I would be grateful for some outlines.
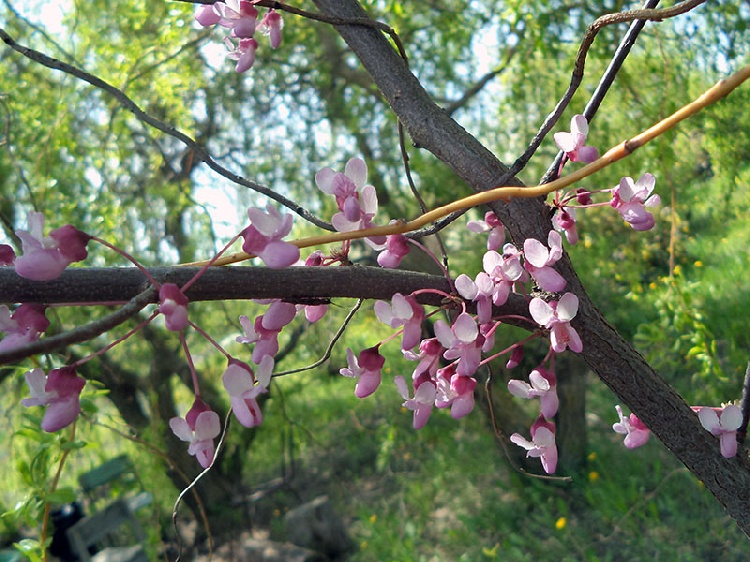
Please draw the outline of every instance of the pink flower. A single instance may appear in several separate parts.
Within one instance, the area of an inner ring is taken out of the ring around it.
[[[284,26],[284,22],[280,13],[273,9],[271,9],[266,14],[257,29],[264,35],[268,35],[270,40],[271,47],[275,49],[281,44],[282,38],[282,30]]]
[[[459,419],[471,413],[475,405],[474,392],[477,382],[472,376],[465,376],[457,373],[454,363],[442,369],[438,369],[436,377],[437,388],[437,393],[435,404],[438,408],[444,408],[450,406],[451,410],[451,416],[455,419]]]
[[[274,361],[271,356],[265,355],[257,369],[257,374],[245,363],[231,358],[222,378],[223,384],[229,394],[233,413],[242,426],[250,428],[260,425],[263,419],[262,412],[256,400],[259,395],[266,393],[269,386],[274,365]]]
[[[344,173],[336,172],[328,167],[322,169],[315,175],[315,182],[319,189],[325,193],[334,195],[340,212],[335,214],[332,218],[332,223],[338,232],[346,232],[369,228],[375,225],[372,221],[378,209],[377,195],[374,186],[367,184],[367,167],[365,161],[359,158],[352,158],[347,162]],[[368,245],[379,246],[386,243],[386,237],[367,238]]]
[[[492,211],[488,211],[483,221],[471,221],[467,222],[467,227],[471,232],[480,233],[489,232],[487,243],[487,250],[496,250],[502,246],[505,240],[505,235],[504,226]]]
[[[532,441],[528,441],[518,433],[511,434],[510,441],[526,449],[528,457],[540,458],[544,470],[547,474],[551,474],[555,471],[558,458],[557,448],[555,442],[555,427],[554,423],[546,421],[541,415],[531,427],[531,431]]]
[[[472,281],[466,274],[460,274],[455,281],[455,286],[458,293],[465,299],[475,302],[477,305],[477,319],[480,324],[486,324],[491,321],[493,310],[492,308],[493,298],[495,294],[496,286],[488,274],[484,272],[479,272],[476,277],[476,281]]]
[[[419,384],[414,380],[415,391],[413,398],[409,398],[409,392],[404,377],[398,376],[393,379],[400,394],[405,400],[403,406],[414,412],[413,417],[413,425],[414,429],[421,429],[427,422],[430,416],[436,397],[436,390],[435,385],[431,380],[426,380]]]
[[[294,304],[277,301],[271,305],[266,313],[255,318],[254,323],[245,315],[240,316],[239,321],[246,335],[235,338],[238,343],[255,343],[252,355],[252,361],[259,365],[266,355],[273,357],[279,350],[278,335],[283,327],[292,321],[296,313],[296,308]]]
[[[161,286],[159,294],[160,301],[159,310],[165,317],[165,322],[167,329],[178,332],[184,329],[188,324],[188,317],[187,308],[189,301],[176,284],[170,283],[166,283]]]
[[[615,432],[626,435],[624,441],[624,445],[628,448],[632,449],[643,445],[648,441],[651,432],[635,414],[631,413],[628,417],[624,416],[621,407],[619,405],[615,406],[620,421],[612,426]]]
[[[218,24],[222,17],[217,13],[212,4],[206,4],[199,7],[195,15],[195,19],[201,26],[206,27]]]
[[[523,345],[516,345],[513,349],[510,357],[506,365],[506,369],[512,369],[518,366],[523,359],[524,353],[524,349]]]
[[[420,361],[412,375],[415,381],[425,373],[430,379],[435,377],[444,348],[442,346],[436,338],[435,338],[420,341],[419,355],[407,350],[403,351],[405,357],[411,361]]]
[[[203,468],[208,468],[213,461],[215,452],[213,440],[220,434],[221,428],[219,416],[197,397],[193,405],[184,418],[174,417],[169,422],[170,427],[174,434],[181,440],[189,443],[188,452],[191,456],[195,456],[198,461]]]
[[[546,302],[538,297],[533,298],[529,304],[529,310],[532,317],[538,324],[550,330],[551,347],[556,353],[560,353],[568,347],[573,351],[579,354],[582,350],[582,342],[576,330],[569,323],[577,313],[579,301],[573,293],[567,293],[560,298],[559,302],[554,301]]]
[[[403,327],[402,350],[411,350],[420,343],[422,330],[421,326],[424,315],[424,310],[417,302],[413,296],[406,296],[396,293],[392,298],[390,306],[387,301],[376,301],[374,308],[376,315],[381,322],[393,328]]]
[[[361,351],[357,360],[350,348],[347,349],[347,359],[348,367],[340,369],[340,374],[347,377],[358,378],[358,382],[355,388],[355,395],[359,398],[364,398],[372,394],[380,384],[381,380],[381,371],[386,359],[377,351],[380,345]]]
[[[521,254],[516,247],[509,243],[503,246],[503,252],[502,257],[497,251],[487,251],[483,257],[483,268],[489,277],[493,284],[492,302],[497,306],[501,306],[506,303],[515,282],[522,282],[529,278],[521,263],[520,258]]]
[[[480,365],[482,348],[485,339],[480,333],[477,325],[473,317],[467,313],[463,312],[456,317],[453,325],[449,327],[445,321],[438,320],[434,327],[436,337],[445,348],[444,358],[450,360],[457,359],[456,371],[461,375],[469,376],[474,374]]]
[[[86,245],[91,238],[71,225],[66,225],[52,232],[46,238],[43,233],[44,225],[44,217],[42,213],[30,212],[28,219],[29,231],[19,230],[15,233],[22,240],[23,255],[15,259],[15,267],[17,275],[36,281],[45,281],[56,279],[68,265],[76,261],[81,261],[87,257]]]
[[[0,331],[8,334],[0,342],[0,352],[7,351],[30,343],[39,339],[40,335],[46,331],[50,324],[45,314],[46,306],[37,304],[26,303],[19,306],[12,315],[6,305],[0,305]]]
[[[716,408],[702,407],[698,409],[698,416],[703,427],[714,435],[720,437],[720,447],[722,456],[726,458],[730,458],[735,456],[737,452],[737,442],[736,437],[737,431],[742,423],[742,413],[739,407],[731,404],[721,408]]]
[[[571,245],[577,244],[579,237],[576,227],[576,213],[574,208],[568,207],[564,208],[557,208],[552,220],[553,226],[558,232],[564,232],[566,238]]]
[[[214,5],[214,10],[220,17],[218,24],[226,28],[232,29],[232,36],[240,38],[250,38],[254,35],[256,27],[258,13],[252,2],[245,0],[226,0],[226,2],[216,2]]]
[[[525,239],[524,247],[525,268],[531,275],[541,289],[551,292],[559,292],[565,287],[566,281],[560,274],[551,267],[562,257],[562,239],[559,233],[553,230],[548,233],[549,249],[536,239]]]
[[[293,219],[290,213],[283,216],[273,207],[269,204],[265,212],[259,208],[249,208],[248,213],[251,223],[241,234],[246,239],[242,247],[245,252],[260,257],[269,268],[282,268],[290,266],[299,260],[300,252],[298,247],[281,239],[290,233]]]
[[[595,147],[585,146],[584,147],[589,129],[585,116],[579,114],[574,116],[571,120],[571,133],[561,132],[554,134],[554,140],[560,150],[564,151],[572,162],[580,162],[589,163],[595,161],[598,157],[598,151]]]
[[[384,252],[378,253],[377,261],[380,266],[386,268],[394,268],[398,267],[403,259],[410,252],[410,247],[405,236],[400,234],[387,236]]]
[[[644,208],[657,206],[661,203],[659,195],[652,193],[655,186],[655,177],[649,173],[645,173],[635,184],[631,177],[622,177],[619,186],[613,189],[613,198],[610,205],[615,208],[625,221],[629,223],[634,230],[641,231],[651,230],[655,223],[655,218]]]
[[[224,42],[228,51],[226,55],[229,59],[238,61],[234,69],[238,73],[242,73],[252,68],[256,59],[256,53],[258,46],[257,42],[253,37],[240,39],[236,46],[230,38],[225,37]]]
[[[40,427],[47,432],[55,432],[73,423],[80,412],[80,394],[87,381],[78,375],[73,367],[63,367],[51,370],[46,378],[42,369],[36,368],[25,373],[26,381],[30,389],[31,397],[22,400],[22,406],[31,406],[46,405],[47,408]]]
[[[556,387],[556,377],[554,373],[540,367],[532,371],[529,376],[529,380],[531,384],[518,380],[510,380],[508,383],[508,388],[511,394],[518,397],[529,399],[539,397],[541,405],[541,414],[548,419],[552,419],[557,413],[559,402]]]

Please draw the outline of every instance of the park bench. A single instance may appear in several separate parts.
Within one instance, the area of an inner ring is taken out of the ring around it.
[[[145,542],[146,537],[142,527],[135,516],[136,511],[150,504],[152,499],[151,494],[143,490],[135,472],[133,463],[125,454],[105,462],[93,470],[79,475],[79,484],[86,502],[86,512],[91,513],[67,529],[66,534],[73,553],[81,562],[149,562],[146,553],[142,546]]]

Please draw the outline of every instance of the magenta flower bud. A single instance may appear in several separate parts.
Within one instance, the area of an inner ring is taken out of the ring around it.
[[[524,347],[519,345],[513,348],[510,358],[506,364],[506,369],[512,369],[518,366],[522,360],[524,355]]]
[[[576,190],[576,199],[579,204],[583,206],[587,206],[593,203],[590,192],[581,187]]]
[[[189,301],[176,284],[166,283],[161,288],[159,293],[160,303],[159,310],[165,317],[166,326],[169,330],[178,332],[184,329],[188,324],[187,306]]]
[[[0,266],[8,266],[13,265],[15,260],[16,256],[15,252],[12,247],[6,244],[0,244]]]
[[[73,225],[67,224],[51,232],[50,237],[59,243],[59,250],[62,256],[71,262],[82,261],[88,257],[86,246],[91,238],[90,236],[74,227]]]

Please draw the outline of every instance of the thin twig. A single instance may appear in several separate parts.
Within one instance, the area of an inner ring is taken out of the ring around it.
[[[180,141],[193,150],[197,158],[218,174],[237,184],[262,194],[288,208],[306,220],[325,230],[334,231],[333,225],[320,219],[296,202],[262,185],[235,174],[214,160],[206,148],[198,143],[191,137],[142,110],[136,103],[121,90],[98,77],[79,68],[48,56],[40,52],[17,43],[4,29],[0,28],[0,38],[11,48],[22,55],[51,69],[60,71],[73,76],[109,94],[117,100],[123,108],[131,112],[137,119],[158,130]]]
[[[638,36],[646,24],[646,19],[637,19],[632,22],[617,48],[614,55],[607,68],[600,79],[599,84],[586,105],[582,114],[590,124],[595,115],[631,50]],[[558,177],[565,154],[563,151],[559,151],[553,162],[539,183],[547,183]],[[659,0],[645,0],[644,9],[653,9],[658,4]]]
[[[340,339],[349,323],[350,323],[356,313],[364,302],[364,299],[359,299],[355,305],[350,311],[336,333],[331,340],[327,348],[322,357],[310,365],[303,367],[280,372],[273,374],[273,378],[314,369],[326,362],[330,358],[333,348],[338,340]]]
[[[581,83],[584,75],[586,56],[596,36],[600,30],[609,25],[634,21],[642,21],[641,28],[646,21],[659,21],[680,15],[692,9],[707,0],[687,0],[672,7],[658,10],[649,8],[604,15],[597,19],[588,27],[580,46],[575,61],[570,83],[566,91],[554,109],[546,119],[522,156],[517,159],[500,181],[504,183],[521,171],[525,166],[562,115]],[[631,26],[616,53],[612,63],[603,77],[600,86],[606,80],[614,80],[614,76],[629,52],[629,46],[625,49],[620,49],[631,37],[633,42],[640,31]],[[601,90],[597,89],[597,94],[601,99],[592,106],[593,114],[606,93],[609,86]],[[546,183],[551,177],[548,171],[541,183]],[[563,156],[558,156],[557,163],[562,160]]]

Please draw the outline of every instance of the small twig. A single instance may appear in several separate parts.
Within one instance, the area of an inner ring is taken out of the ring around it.
[[[750,363],[749,361],[745,374],[741,404],[740,406],[742,414],[742,422],[737,431],[736,437],[737,441],[740,445],[744,444],[747,435],[748,423],[750,423]]]
[[[584,75],[586,56],[596,36],[600,30],[609,25],[634,21],[640,21],[642,27],[645,21],[661,21],[684,13],[707,0],[688,0],[672,7],[659,10],[649,8],[604,15],[597,19],[588,27],[580,46],[575,61],[570,83],[566,91],[554,109],[546,119],[522,156],[517,159],[506,174],[501,178],[501,182],[505,183],[512,177],[518,174],[525,166],[562,115],[581,83]],[[600,88],[606,80],[614,80],[614,76],[629,53],[630,46],[623,48],[630,40],[634,41],[640,31],[631,26],[616,53],[610,66],[605,73],[600,84]],[[594,96],[599,96],[599,101],[592,105],[592,117],[608,89],[609,85],[602,89],[598,89]],[[541,183],[546,183],[551,177],[548,171]],[[558,166],[563,157],[559,155],[556,161]]]
[[[178,544],[178,554],[175,562],[179,562],[182,554],[182,540],[177,525],[177,520],[178,510],[184,496],[197,485],[197,484],[213,467],[217,460],[225,442],[231,419],[232,411],[231,409],[226,413],[224,426],[212,460],[209,466],[199,473],[191,483],[184,489],[180,493],[173,507],[172,518],[174,528]],[[208,527],[208,520],[203,521],[207,526],[207,531],[209,546],[209,562],[212,558],[214,545],[212,533]]]
[[[582,114],[587,120],[591,122],[630,52],[639,34],[645,26],[647,19],[637,19],[632,22],[617,48],[611,61],[601,78],[597,87],[586,105]],[[565,155],[564,151],[559,151],[553,162],[539,183],[547,183],[557,178]],[[644,9],[654,9],[660,0],[645,0]]]
[[[79,68],[48,56],[40,52],[17,43],[4,29],[0,27],[0,38],[12,49],[26,57],[53,70],[57,70],[73,76],[109,94],[117,100],[123,108],[131,112],[137,119],[158,130],[180,141],[194,151],[195,157],[201,161],[218,174],[237,184],[262,194],[288,208],[306,220],[325,230],[334,231],[333,225],[320,219],[296,202],[274,191],[267,187],[237,175],[215,161],[206,148],[195,141],[193,138],[145,112],[129,97],[121,90],[98,77]]]
[[[359,298],[357,302],[347,315],[344,321],[336,333],[331,340],[323,356],[312,364],[304,367],[280,372],[273,375],[273,378],[314,369],[321,365],[330,358],[333,348],[344,332],[350,322],[365,300]]]

